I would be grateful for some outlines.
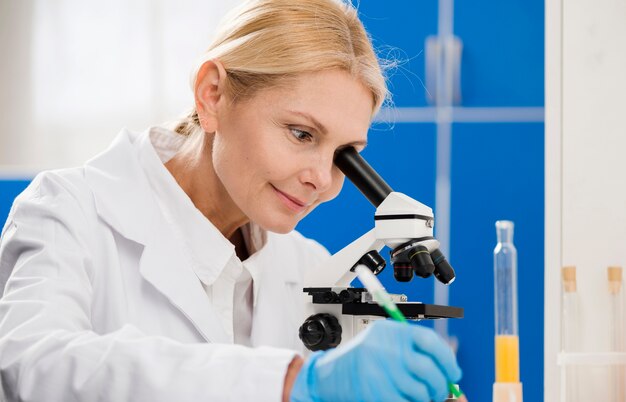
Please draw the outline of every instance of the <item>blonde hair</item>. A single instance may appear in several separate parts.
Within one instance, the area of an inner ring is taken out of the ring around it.
[[[245,100],[261,89],[285,84],[300,74],[332,69],[340,69],[348,72],[371,90],[373,102],[372,116],[376,114],[388,96],[388,92],[384,75],[369,38],[353,6],[341,0],[248,0],[229,14],[221,23],[214,41],[198,63],[191,77],[191,86],[195,90],[197,74],[203,64],[210,60],[220,60],[227,73],[226,91],[236,100]],[[199,128],[198,114],[194,110],[178,124],[176,131],[185,135],[191,134]]]

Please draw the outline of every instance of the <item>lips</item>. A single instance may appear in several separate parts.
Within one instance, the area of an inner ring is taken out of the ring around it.
[[[298,212],[302,212],[310,205],[303,201],[299,199],[281,191],[272,185],[272,187],[275,191],[278,197],[283,203],[286,206],[291,210]]]

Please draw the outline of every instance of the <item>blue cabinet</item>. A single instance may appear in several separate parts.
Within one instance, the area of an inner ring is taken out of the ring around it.
[[[461,86],[462,90],[462,105],[487,107],[502,106],[544,106],[544,2],[536,0],[512,0],[508,1],[479,0],[475,1],[455,1],[454,27],[455,35],[462,40],[463,46]]]
[[[544,128],[541,117],[516,121],[509,116],[507,123],[452,123],[450,239],[450,262],[457,271],[457,281],[450,287],[450,304],[465,307],[465,319],[449,321],[449,332],[459,340],[458,358],[465,373],[461,385],[471,401],[490,401],[494,377],[493,249],[496,243],[494,223],[499,219],[510,219],[516,222],[515,239],[519,255],[518,274],[521,374],[526,401],[543,401],[544,165]],[[454,33],[463,43],[461,71],[461,106],[486,108],[485,116],[497,118],[500,106],[522,111],[529,107],[542,108],[544,103],[544,2],[539,0],[498,2],[494,0],[454,1]],[[437,34],[438,1],[404,1],[382,2],[361,0],[358,5],[361,17],[384,57],[395,52],[406,62],[390,76],[390,87],[396,108],[422,108],[428,106],[424,90],[425,38]],[[364,155],[394,189],[404,192],[435,209],[437,128],[434,123],[398,123],[383,132],[377,124],[370,133],[370,144]],[[340,197],[315,211],[297,227],[300,231],[318,240],[334,253],[372,227],[374,210],[350,183],[346,183]],[[380,277],[391,292],[407,294],[411,300],[433,303],[433,279],[415,279],[408,285],[395,282],[390,268]]]
[[[461,320],[450,320],[450,332],[459,338],[459,360],[464,370],[463,388],[473,400],[484,401],[491,400],[491,385],[495,379],[494,362],[494,343],[493,250],[496,244],[495,221],[501,219],[515,221],[514,242],[518,251],[518,297],[520,344],[520,373],[524,388],[525,401],[543,401],[543,374],[544,224],[544,170],[542,161],[544,157],[544,128],[542,123],[512,124],[454,124],[451,222],[452,220],[450,259],[457,272],[457,280],[450,291],[450,304],[465,307],[465,317]]]
[[[425,56],[424,45],[427,36],[437,34],[437,1],[396,1],[388,2],[363,0],[359,2],[359,14],[362,21],[371,36],[381,58],[396,64],[394,68],[388,69],[389,84],[394,106],[401,107],[427,106],[424,85]]]

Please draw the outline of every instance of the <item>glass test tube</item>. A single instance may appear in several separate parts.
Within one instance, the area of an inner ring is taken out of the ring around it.
[[[562,352],[581,352],[580,337],[579,296],[577,291],[576,266],[566,266],[562,268],[561,274],[563,287],[562,292],[561,338],[561,348]],[[565,401],[570,402],[578,402],[580,398],[578,371],[576,366],[565,366],[565,393]]]
[[[624,352],[623,306],[622,291],[622,267],[612,266],[607,268],[608,277],[609,293],[611,301],[611,350],[614,352]],[[612,373],[611,400],[617,402],[624,402],[626,399],[624,380],[625,369],[622,365],[612,366]]]
[[[495,347],[496,383],[519,383],[519,347],[518,324],[517,293],[517,252],[513,242],[514,223],[510,221],[496,221],[497,242],[494,251],[495,321]]]

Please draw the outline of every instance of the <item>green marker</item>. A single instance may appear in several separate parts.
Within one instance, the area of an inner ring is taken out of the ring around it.
[[[368,268],[363,265],[358,265],[355,270],[358,277],[369,293],[372,294],[374,301],[381,306],[392,319],[399,322],[407,322],[406,318],[393,301],[378,279]],[[452,383],[448,383],[449,392],[457,398],[463,395],[459,388]]]

